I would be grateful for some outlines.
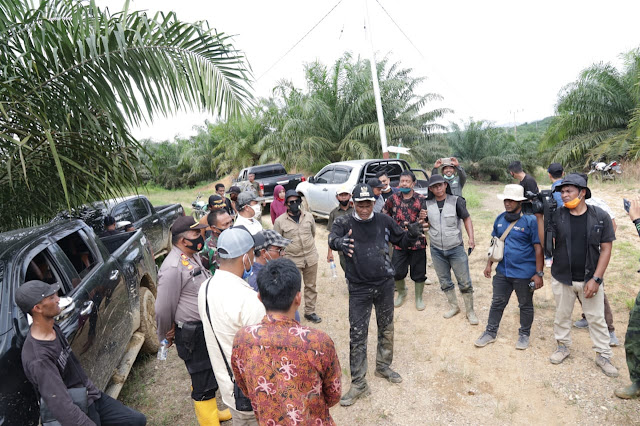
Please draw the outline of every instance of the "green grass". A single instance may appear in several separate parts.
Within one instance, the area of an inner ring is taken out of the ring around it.
[[[477,208],[481,206],[481,202],[484,194],[480,192],[477,186],[471,183],[467,183],[463,188],[463,196],[465,199],[467,204],[467,208]]]
[[[191,204],[196,198],[199,193],[202,193],[202,199],[207,200],[209,196],[215,192],[212,184],[202,183],[193,188],[186,188],[174,190],[168,190],[162,187],[154,185],[149,185],[137,188],[136,192],[141,195],[145,195],[150,201],[152,205],[163,205],[176,203],[180,203],[185,208],[185,214],[190,215],[192,210]]]

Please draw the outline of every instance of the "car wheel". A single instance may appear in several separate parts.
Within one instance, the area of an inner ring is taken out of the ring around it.
[[[139,331],[143,334],[145,339],[141,349],[142,352],[147,353],[157,353],[160,346],[157,334],[157,327],[155,315],[155,298],[152,292],[148,288],[140,287],[140,326]]]

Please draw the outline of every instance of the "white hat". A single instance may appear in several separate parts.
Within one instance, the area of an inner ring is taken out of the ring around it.
[[[523,201],[527,199],[524,195],[524,189],[521,185],[517,184],[510,184],[505,186],[503,194],[497,194],[497,198],[501,200],[506,200]]]
[[[353,188],[350,186],[346,184],[343,184],[339,186],[336,191],[336,195],[337,195],[344,193],[348,193],[350,196]]]

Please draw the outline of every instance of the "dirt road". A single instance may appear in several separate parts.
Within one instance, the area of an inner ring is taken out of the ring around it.
[[[571,356],[560,365],[553,365],[547,360],[555,348],[552,329],[555,305],[551,291],[548,270],[543,288],[534,294],[535,315],[529,349],[522,351],[515,350],[519,324],[517,302],[515,294],[505,312],[496,343],[479,350],[472,344],[486,326],[492,291],[490,280],[482,277],[492,221],[504,206],[494,195],[503,188],[498,185],[477,185],[476,189],[482,196],[481,206],[471,209],[478,248],[471,254],[470,262],[479,326],[470,326],[462,313],[446,321],[442,316],[447,304],[432,268],[428,268],[428,274],[435,284],[425,288],[426,311],[418,312],[413,305],[413,287],[411,282],[408,303],[395,311],[395,346],[393,367],[404,379],[401,384],[394,385],[374,376],[376,335],[375,320],[372,316],[369,338],[369,368],[367,376],[372,395],[347,408],[337,406],[331,409],[332,417],[342,425],[490,424],[640,424],[640,401],[621,401],[612,395],[615,387],[629,383],[623,347],[614,348],[613,364],[621,371],[618,379],[607,378],[595,364],[588,331],[572,329],[573,344]],[[173,349],[169,361],[163,363],[151,358],[139,360],[123,392],[123,400],[150,416],[150,424],[196,424],[189,396],[189,380],[184,366]],[[622,210],[621,198],[637,192],[623,187],[593,185],[593,193],[607,201],[618,217],[618,240],[614,245],[614,256],[605,278],[607,294],[612,302],[617,335],[623,343],[628,315],[627,300],[636,295],[640,276],[637,272],[640,242]],[[347,292],[344,282],[330,285],[328,265],[321,260],[326,256],[326,221],[319,221],[316,242],[321,258],[318,283],[318,313],[324,320],[318,327],[328,333],[334,340],[343,370],[343,393],[349,387],[349,334]],[[577,304],[573,315],[574,321],[579,318],[581,308]]]

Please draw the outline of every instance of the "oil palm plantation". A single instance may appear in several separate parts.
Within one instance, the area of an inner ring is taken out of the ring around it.
[[[0,201],[3,206],[0,216],[0,229],[32,224],[52,217],[57,210],[118,194],[124,189],[137,185],[138,155],[140,146],[130,133],[130,126],[185,107],[202,109],[221,117],[240,113],[251,101],[248,67],[241,53],[230,44],[228,36],[208,27],[207,22],[183,23],[172,13],[149,16],[141,12],[129,12],[127,3],[124,11],[113,14],[80,0],[43,0],[34,8],[27,2],[0,0],[0,107]],[[24,208],[23,200],[29,200],[29,209]]]
[[[575,82],[569,84],[562,89],[556,108],[556,115],[543,139],[541,148],[550,149],[552,160],[585,167],[591,159],[610,158],[614,159],[627,156],[637,160],[640,156],[640,49],[636,49],[624,55],[624,70],[619,70],[609,64],[595,64],[583,71]]]

